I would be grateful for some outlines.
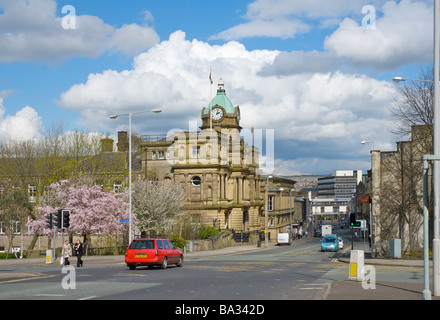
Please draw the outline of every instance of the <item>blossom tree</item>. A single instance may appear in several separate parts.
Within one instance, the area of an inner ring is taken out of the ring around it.
[[[182,208],[186,200],[186,195],[185,191],[181,185],[173,181],[150,181],[143,179],[138,179],[133,183],[132,205],[134,225],[142,234],[166,233],[170,232],[173,225],[175,216],[182,213]]]
[[[49,213],[53,213],[60,209],[66,209],[71,210],[70,221],[70,226],[66,231],[71,234],[82,234],[85,243],[91,234],[99,234],[110,235],[127,232],[127,228],[126,224],[120,223],[118,219],[124,219],[128,218],[128,203],[123,199],[127,197],[118,196],[115,192],[106,192],[102,191],[100,186],[89,186],[82,184],[74,183],[64,180],[59,182],[51,184],[48,191],[43,197],[42,201],[42,205],[36,208],[41,214],[40,218],[29,222],[31,233],[50,234],[50,230],[45,228],[45,216]]]

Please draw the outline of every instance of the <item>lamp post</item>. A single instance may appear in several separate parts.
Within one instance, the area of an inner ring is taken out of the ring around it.
[[[372,207],[371,198],[369,201],[369,243],[371,249],[373,239],[372,232]],[[372,143],[372,150],[374,150],[374,142],[372,141],[373,142],[363,140],[361,143],[361,144]],[[371,189],[371,185],[370,183],[370,187]],[[393,80],[394,82],[394,79]]]
[[[132,241],[132,190],[131,192],[132,186],[132,146],[131,137],[132,133],[131,124],[131,119],[133,114],[147,113],[148,112],[159,113],[163,111],[160,109],[154,109],[152,110],[148,110],[132,113],[121,114],[113,115],[110,116],[110,119],[115,119],[119,117],[120,116],[127,116],[128,114],[129,120],[129,130],[128,134],[129,138],[129,243],[133,242]]]
[[[290,241],[293,237],[291,236],[293,235],[292,232],[292,193],[294,190],[294,188],[291,188],[289,192],[290,208]]]
[[[265,217],[265,243],[266,249],[268,246],[268,193],[269,185],[268,187],[269,179],[273,177],[269,175],[266,178],[266,192]]]

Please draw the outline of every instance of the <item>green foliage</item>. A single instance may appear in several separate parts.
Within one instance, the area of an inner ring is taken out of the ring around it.
[[[175,247],[183,249],[186,244],[184,238],[180,236],[179,238],[177,235],[173,235],[173,239],[171,241]]]
[[[201,225],[200,228],[200,238],[203,239],[208,239],[212,238],[212,237],[220,234],[220,232],[217,228],[210,226]]]
[[[20,253],[17,253],[17,257],[16,257],[14,253],[9,253],[8,255],[8,259],[16,259],[18,257],[20,257]],[[4,252],[0,253],[0,259],[6,259],[6,254],[7,253]],[[26,254],[23,254],[23,258],[26,258]]]

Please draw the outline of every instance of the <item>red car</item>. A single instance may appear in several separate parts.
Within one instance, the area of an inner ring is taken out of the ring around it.
[[[163,269],[167,268],[168,264],[174,264],[180,267],[182,267],[184,259],[183,253],[175,247],[169,240],[165,239],[143,238],[141,239],[134,239],[126,250],[125,257],[125,261],[128,267],[133,271],[138,266],[147,266],[151,268],[155,265],[159,266]]]

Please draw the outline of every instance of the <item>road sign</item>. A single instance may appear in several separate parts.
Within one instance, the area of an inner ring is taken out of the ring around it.
[[[119,222],[122,223],[129,223],[129,219],[119,219]]]

